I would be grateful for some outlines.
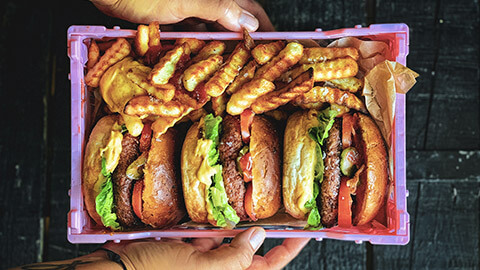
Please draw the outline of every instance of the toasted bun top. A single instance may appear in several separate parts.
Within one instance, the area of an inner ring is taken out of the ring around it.
[[[305,203],[313,197],[314,168],[316,161],[316,142],[308,136],[308,130],[312,127],[320,125],[317,119],[316,111],[312,110],[308,111],[299,111],[290,116],[287,122],[284,136],[283,167],[283,192],[284,206],[289,214],[298,219],[305,219],[309,210],[305,208]]]
[[[109,115],[100,119],[95,126],[92,131],[85,149],[83,168],[82,190],[83,190],[85,205],[89,214],[94,220],[98,224],[102,225],[103,224],[100,217],[96,211],[95,200],[100,191],[102,185],[106,178],[101,177],[99,178],[102,169],[101,164],[102,163],[101,158],[100,149],[106,146],[114,125],[119,119],[117,115]]]
[[[272,124],[266,118],[259,116],[255,116],[253,120],[251,128],[250,147],[250,151],[252,158],[252,191],[253,211],[258,219],[268,218],[276,213],[280,207],[281,202],[280,185],[280,175],[281,171],[280,166],[280,148],[278,136],[276,131]]]
[[[197,172],[202,162],[202,158],[197,156],[195,152],[197,146],[199,130],[199,123],[197,122],[192,125],[188,131],[183,144],[181,158],[181,168],[183,192],[187,211],[192,221],[200,223],[208,223],[208,213],[206,205],[206,185],[199,180],[197,176]]]
[[[362,142],[362,147],[360,151],[363,153],[366,169],[360,176],[360,183],[357,189],[356,203],[353,224],[356,225],[362,225],[367,223],[375,217],[380,209],[383,205],[385,200],[388,181],[388,166],[386,148],[380,132],[374,121],[368,116],[357,113],[359,130]]]
[[[184,216],[183,205],[180,192],[180,179],[176,178],[175,156],[176,134],[175,130],[171,129],[157,139],[152,137],[151,145],[144,171],[144,189],[142,195],[143,204],[142,213],[142,222],[157,228],[175,224]]]

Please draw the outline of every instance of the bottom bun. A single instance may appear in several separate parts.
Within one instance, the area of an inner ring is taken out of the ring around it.
[[[158,139],[152,138],[151,145],[144,171],[144,188],[142,196],[143,203],[142,214],[142,222],[156,228],[172,225],[178,222],[184,215],[183,205],[180,192],[180,182],[177,178],[176,170],[174,161],[175,157],[176,133],[174,129],[170,129]]]

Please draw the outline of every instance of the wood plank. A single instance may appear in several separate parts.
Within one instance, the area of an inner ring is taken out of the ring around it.
[[[459,151],[407,151],[407,179],[471,179],[477,178],[480,174],[480,167],[477,165],[480,164],[480,151],[465,151],[461,150]]]
[[[417,84],[410,91],[407,95],[406,130],[407,149],[424,149],[425,139],[431,95],[436,55],[438,46],[437,43],[436,16],[437,0],[417,1],[411,0],[393,1],[377,0],[376,20],[375,23],[405,23],[409,26],[410,32],[410,40],[409,45],[410,53],[407,59],[407,66],[420,74]]]
[[[426,149],[441,149],[448,150],[453,149],[474,150],[480,147],[479,85],[480,81],[480,72],[479,55],[480,45],[478,41],[480,36],[479,16],[480,18],[478,2],[466,0],[457,1],[441,1],[438,21],[440,32],[439,44],[440,48],[434,78],[434,93],[428,129]]]
[[[47,8],[28,8],[29,3],[14,1],[3,1],[0,5],[0,13],[2,20],[0,27],[0,90],[0,98],[3,102],[0,108],[0,113],[3,117],[0,132],[0,175],[2,175],[2,184],[0,188],[0,241],[0,268],[6,268],[23,264],[36,262],[42,259],[44,219],[43,220],[45,185],[45,176],[43,172],[45,159],[44,128],[44,96],[48,87],[48,80],[50,72],[47,63],[49,55],[50,40],[49,21],[44,19],[44,14],[48,14]]]
[[[410,259],[413,248],[413,244],[415,237],[415,223],[417,219],[416,212],[416,208],[418,200],[418,191],[420,184],[418,181],[408,181],[407,188],[409,191],[409,196],[407,202],[407,211],[410,216],[410,242],[404,246],[395,246],[373,245],[373,260],[372,265],[373,269],[408,269],[410,265]]]
[[[429,268],[433,269],[448,268],[462,269],[466,268],[473,269],[479,267],[479,258],[478,254],[479,242],[479,212],[480,180],[459,183],[454,180],[449,183],[442,182],[434,183],[421,183],[419,192],[417,218],[415,225],[415,235],[411,257],[413,269],[422,269]]]
[[[312,31],[317,28],[321,28],[327,30],[352,27],[358,24],[364,24],[366,19],[365,1],[261,1],[266,12],[270,18],[277,31]]]

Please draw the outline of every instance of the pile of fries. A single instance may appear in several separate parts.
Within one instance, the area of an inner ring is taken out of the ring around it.
[[[137,137],[141,132],[144,121],[153,121],[152,128],[156,137],[164,133],[179,121],[188,120],[196,121],[210,110],[217,115],[229,114],[238,115],[248,108],[257,114],[265,113],[278,118],[285,118],[283,107],[296,106],[306,109],[320,109],[327,102],[346,112],[351,109],[366,112],[365,104],[360,98],[363,81],[357,78],[359,51],[354,48],[331,48],[315,47],[305,48],[300,42],[272,41],[256,45],[247,31],[231,53],[226,54],[226,43],[214,40],[209,42],[192,38],[180,38],[173,42],[161,41],[158,22],[147,25],[139,25],[134,40],[122,38],[106,42],[91,41],[88,50],[87,74],[84,82],[105,101],[107,113],[120,113],[130,133]],[[122,90],[110,86],[113,79],[128,82],[129,86]]]

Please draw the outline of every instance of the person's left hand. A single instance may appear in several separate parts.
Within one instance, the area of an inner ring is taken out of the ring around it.
[[[137,241],[123,242],[119,244],[112,243],[108,243],[103,247],[119,254],[127,269],[217,269],[279,269],[283,267],[296,257],[303,247],[308,243],[309,239],[288,239],[284,240],[283,244],[273,248],[264,257],[254,254],[265,240],[265,231],[259,227],[253,227],[240,233],[234,238],[230,244],[222,244],[223,238],[198,238],[193,240],[192,243],[186,243],[178,239],[172,239],[157,241]]]

